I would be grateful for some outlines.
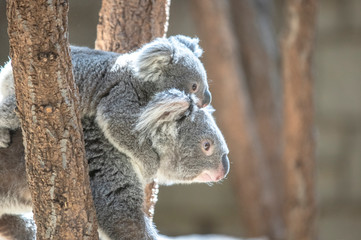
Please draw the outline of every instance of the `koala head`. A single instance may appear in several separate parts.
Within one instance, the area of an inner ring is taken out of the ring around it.
[[[202,63],[200,62],[199,57],[201,57],[203,51],[198,44],[199,40],[196,38],[191,38],[179,35],[167,38],[157,38],[152,42],[145,45],[135,53],[136,56],[134,64],[135,72],[139,79],[145,82],[146,89],[154,92],[152,93],[160,92],[168,89],[175,88],[185,92],[195,94],[198,99],[197,105],[200,107],[204,107],[211,103],[211,95],[208,86],[206,72]],[[154,88],[148,86],[152,84]]]
[[[160,167],[157,173],[159,183],[164,184],[202,182],[214,182],[223,179],[227,174],[229,170],[228,149],[224,139],[211,114],[212,110],[208,107],[204,108],[198,108],[195,103],[195,97],[175,89],[172,89],[156,94],[140,114],[135,130],[139,133],[139,136],[142,141],[151,141],[154,149],[158,152],[160,159]]]

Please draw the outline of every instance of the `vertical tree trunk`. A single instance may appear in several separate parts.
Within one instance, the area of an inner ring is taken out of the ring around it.
[[[287,227],[287,240],[310,240],[314,238],[315,230],[315,181],[314,175],[315,155],[313,130],[313,82],[311,74],[311,60],[315,26],[315,6],[316,0],[286,0],[288,10],[287,23],[287,31],[282,43],[283,78],[284,82],[284,145],[283,160],[285,167],[286,199],[285,210],[285,215]]]
[[[274,201],[274,192],[272,192],[271,179],[267,164],[265,160],[255,124],[255,117],[253,113],[250,98],[246,86],[244,75],[240,68],[241,62],[238,57],[238,47],[231,23],[230,18],[229,1],[205,0],[193,1],[194,16],[198,26],[199,32],[205,52],[205,64],[209,78],[214,80],[210,85],[214,98],[214,104],[217,110],[217,121],[220,125],[230,148],[230,158],[233,165],[233,171],[232,171],[241,201],[241,206],[244,210],[245,222],[249,236],[265,236],[269,233],[266,219],[270,219],[274,214],[272,212],[272,201]],[[237,155],[240,159],[234,159]]]
[[[35,221],[37,225],[37,239],[98,239],[95,210],[93,206],[88,175],[88,169],[85,157],[84,145],[78,107],[78,91],[73,79],[71,61],[69,55],[67,16],[68,10],[68,1],[9,0],[7,6],[7,15],[9,23],[8,30],[10,42],[10,53],[14,75],[18,112],[23,132],[27,172],[29,185],[33,202],[33,209]]]
[[[155,38],[160,37],[165,37],[168,27],[170,0],[103,0],[101,9],[99,15],[99,21],[97,29],[97,37],[95,47],[102,50],[124,53],[138,48],[144,44],[149,42]],[[144,209],[150,218],[153,218],[154,208],[157,200],[158,186],[157,182],[152,183],[147,185],[145,189],[145,198]]]
[[[273,6],[273,1],[269,0],[247,0],[241,1],[235,0],[231,0],[232,17],[234,18],[235,30],[240,47],[239,55],[241,56],[244,71],[257,123],[263,148],[271,168],[275,166],[275,171],[281,172],[281,139],[282,87],[280,70],[279,65],[279,50],[275,31],[271,14]],[[277,184],[281,185],[282,177],[275,179]]]
[[[242,64],[245,74],[252,107],[254,109],[256,124],[260,136],[260,140],[265,157],[265,163],[272,180],[268,186],[272,188],[270,199],[270,214],[268,219],[264,219],[267,223],[267,232],[270,239],[284,239],[285,229],[284,220],[282,215],[283,205],[283,170],[281,152],[281,117],[282,87],[279,64],[279,49],[272,17],[273,1],[269,0],[231,0],[232,17],[238,42],[240,43],[239,55],[242,59]]]
[[[164,37],[166,34],[168,26],[168,21],[170,0],[103,0],[101,9],[99,15],[99,21],[97,29],[97,37],[95,47],[102,50],[118,52],[121,53],[128,52],[135,49],[157,37]]]

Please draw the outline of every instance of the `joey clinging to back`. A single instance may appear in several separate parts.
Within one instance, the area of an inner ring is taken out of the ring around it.
[[[173,88],[193,94],[198,98],[197,103],[198,107],[206,107],[211,101],[211,95],[209,91],[205,69],[199,59],[203,51],[198,44],[198,39],[194,39],[184,36],[176,36],[167,38],[159,38],[135,51],[127,54],[119,54],[110,52],[100,51],[82,47],[71,47],[71,54],[75,81],[79,89],[81,116],[96,116],[96,120],[108,139],[117,149],[130,155],[141,161],[146,159],[148,154],[152,160],[155,156],[151,152],[148,145],[136,146],[136,137],[130,131],[130,125],[134,125],[142,106],[145,106],[156,93]],[[6,134],[8,129],[14,129],[21,126],[14,112],[15,104],[11,66],[10,61],[0,73],[0,80],[3,86],[11,86],[8,94],[2,103],[6,102],[6,105],[0,103],[0,112],[5,113],[0,115],[0,147],[6,147],[10,138]],[[1,119],[6,116],[6,120]]]
[[[74,76],[79,88],[83,109],[84,115],[92,114],[98,106],[100,99],[112,94],[112,99],[116,100],[122,96],[133,103],[144,106],[154,94],[173,88],[189,93],[195,94],[198,99],[197,104],[200,107],[206,107],[211,101],[211,95],[209,91],[206,73],[203,65],[199,60],[203,51],[198,44],[198,39],[194,39],[184,36],[175,36],[167,38],[158,38],[142,47],[134,52],[120,55],[115,53],[94,50],[86,48],[71,47],[72,60],[74,69]]]
[[[144,46],[135,52],[118,56],[112,61],[104,63],[110,66],[103,72],[98,72],[96,76],[102,76],[102,87],[85,91],[92,93],[92,97],[82,93],[85,88],[79,83],[82,105],[89,106],[90,114],[94,108],[96,121],[106,137],[118,150],[130,156],[135,166],[143,176],[144,183],[151,181],[159,165],[159,154],[155,152],[150,141],[144,141],[139,143],[137,134],[132,131],[142,110],[156,94],[171,89],[176,89],[188,94],[195,94],[197,107],[205,107],[211,102],[211,96],[209,92],[205,69],[199,59],[203,50],[198,46],[198,39],[181,36],[167,38],[160,38]],[[83,79],[86,83],[92,76],[86,75],[78,77],[75,73],[75,78]],[[94,64],[94,61],[81,65],[82,68]],[[97,58],[101,59],[103,54],[98,52]],[[72,49],[76,57],[78,49]],[[81,59],[89,62],[88,58],[82,57]],[[77,63],[73,65],[76,73]],[[86,84],[92,87],[94,84]]]

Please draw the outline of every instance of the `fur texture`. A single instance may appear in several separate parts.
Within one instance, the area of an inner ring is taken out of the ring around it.
[[[168,38],[159,38],[132,53],[122,55],[115,53],[94,50],[81,47],[71,47],[71,53],[73,66],[74,78],[80,92],[80,106],[82,117],[96,117],[96,121],[103,131],[108,140],[120,151],[130,156],[138,165],[148,160],[152,165],[159,156],[153,154],[152,147],[146,142],[138,144],[137,136],[131,131],[141,110],[155,94],[173,88],[189,93],[193,93],[197,98],[197,106],[207,106],[211,100],[211,95],[208,89],[206,73],[202,64],[199,59],[202,51],[198,44],[198,40],[183,36],[176,36]],[[5,129],[17,129],[20,125],[14,111],[15,107],[15,100],[13,87],[7,87],[7,94],[0,105],[0,147],[5,147],[9,144],[10,138]],[[2,82],[6,83],[1,88],[7,85],[10,86],[13,80],[10,62],[3,69],[7,71],[1,72]],[[150,168],[145,171],[152,171]],[[151,180],[147,177],[146,181]]]
[[[229,167],[227,147],[221,134],[212,117],[208,108],[198,108],[208,105],[211,99],[203,66],[199,60],[202,51],[198,45],[198,40],[182,36],[178,36],[165,39],[157,39],[132,53],[122,55],[78,47],[71,47],[74,77],[80,93],[80,106],[82,114],[86,152],[90,170],[91,186],[101,234],[106,239],[156,239],[155,229],[142,212],[143,194],[144,185],[156,178],[163,184],[218,181],[226,175]],[[10,62],[0,74],[1,91],[6,93],[0,105],[0,138],[6,139],[3,146],[8,146],[10,137],[4,138],[8,131],[19,128],[19,122],[14,112],[15,102]],[[8,214],[17,212],[9,212],[10,206],[22,212],[18,203],[27,208],[31,207],[26,181],[24,168],[17,171],[18,176],[8,182],[0,196],[0,213]],[[19,151],[10,154],[9,150],[20,144],[15,134],[9,148],[0,149],[0,160],[5,178],[11,173],[9,165],[13,164],[17,167],[23,166],[23,153]]]

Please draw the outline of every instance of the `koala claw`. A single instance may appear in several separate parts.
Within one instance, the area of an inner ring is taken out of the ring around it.
[[[9,130],[4,128],[0,128],[0,148],[5,148],[9,147],[11,139],[10,136],[10,132]]]

